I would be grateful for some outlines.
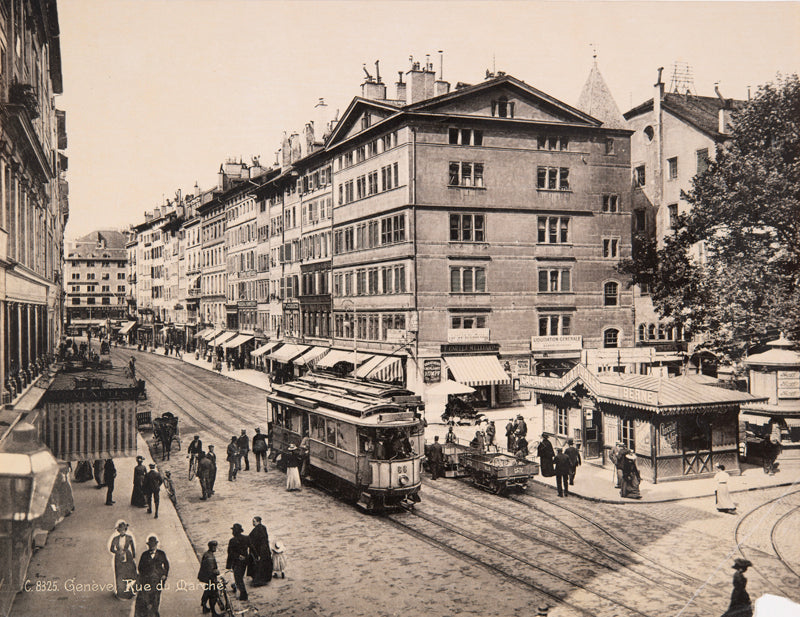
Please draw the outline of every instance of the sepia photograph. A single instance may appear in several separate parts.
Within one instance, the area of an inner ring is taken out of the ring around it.
[[[800,617],[800,2],[718,1],[352,0],[0,0],[0,617]]]

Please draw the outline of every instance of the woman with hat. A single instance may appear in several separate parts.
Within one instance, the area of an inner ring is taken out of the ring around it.
[[[620,495],[624,498],[641,499],[639,488],[641,478],[636,461],[636,456],[633,452],[629,451],[624,455],[622,471],[623,475]]]
[[[133,599],[132,583],[136,581],[137,573],[135,560],[136,552],[134,538],[128,533],[128,524],[123,520],[118,520],[116,527],[117,535],[113,536],[110,545],[110,550],[114,555],[114,566],[116,589],[116,597],[120,599]]]
[[[279,540],[274,540],[271,546],[271,549],[273,565],[273,577],[277,578],[279,577],[285,579],[286,559],[284,554],[285,550],[283,543]]]
[[[743,573],[753,564],[749,560],[741,558],[736,558],[732,567],[736,570],[733,576],[733,588],[729,607],[722,617],[751,617],[753,613],[752,606],[749,595],[746,589],[747,580]]]
[[[717,483],[717,487],[715,492],[716,498],[716,509],[721,512],[734,513],[736,509],[736,505],[732,500],[728,486],[728,482],[730,478],[729,474],[725,470],[725,465],[717,463],[716,467],[718,471],[715,475],[715,479]]]
[[[290,444],[288,449],[288,453],[285,455],[286,465],[286,474],[287,479],[286,490],[291,491],[300,490],[302,485],[299,473],[300,460],[297,451],[297,446]]]
[[[543,477],[551,477],[555,475],[554,464],[554,460],[555,454],[552,443],[548,439],[551,434],[547,432],[543,432],[541,436],[542,438],[537,447],[537,455],[540,460],[540,464],[541,472]]]
[[[143,463],[145,457],[139,456],[135,457],[137,463],[134,469],[133,478],[133,486],[131,498],[131,505],[135,507],[147,507],[147,500],[144,491],[144,483],[147,472],[147,470]]]

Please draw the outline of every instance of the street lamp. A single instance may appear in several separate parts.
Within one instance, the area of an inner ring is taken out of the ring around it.
[[[0,451],[0,504],[0,520],[31,521],[43,515],[47,507],[54,484],[59,472],[59,465],[47,447],[38,440],[37,429],[31,424],[21,421],[14,428]]]

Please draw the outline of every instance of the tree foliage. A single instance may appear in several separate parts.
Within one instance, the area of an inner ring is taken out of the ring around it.
[[[620,270],[631,275],[635,283],[649,283],[654,306],[661,316],[687,327],[704,342],[702,346],[735,361],[743,355],[747,347],[763,339],[767,332],[778,330],[797,338],[800,333],[800,81],[795,74],[760,87],[754,98],[732,113],[733,129],[730,141],[717,149],[715,160],[693,179],[691,191],[682,195],[692,208],[687,215],[680,216],[674,232],[665,238],[660,250],[653,239],[639,241],[634,259],[621,264]],[[705,247],[701,259],[698,247]]]

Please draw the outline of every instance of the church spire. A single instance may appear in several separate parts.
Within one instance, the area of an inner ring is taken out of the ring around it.
[[[593,65],[579,97],[576,107],[582,111],[602,121],[604,126],[610,128],[626,128],[625,121],[607,85],[600,72],[597,62],[597,53],[593,46]]]

